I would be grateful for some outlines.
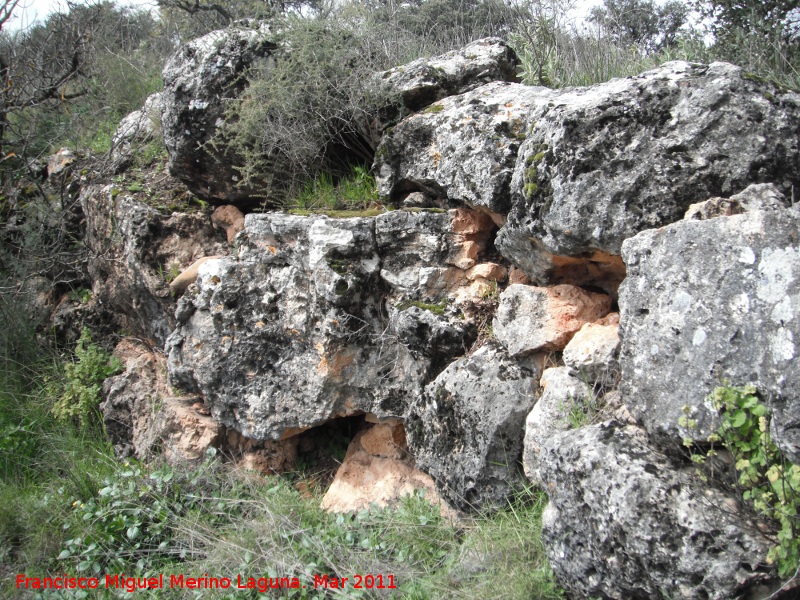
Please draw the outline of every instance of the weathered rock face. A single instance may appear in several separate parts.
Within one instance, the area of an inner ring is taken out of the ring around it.
[[[512,492],[515,482],[519,481],[518,463],[522,450],[524,418],[536,401],[535,387],[537,374],[523,369],[497,345],[485,345],[470,356],[451,363],[425,390],[424,395],[412,403],[406,423],[408,438],[419,466],[434,477],[439,491],[450,503],[464,511],[502,505]]]
[[[211,139],[223,117],[225,101],[240,94],[245,84],[243,72],[258,60],[268,57],[277,47],[271,40],[267,26],[253,23],[212,32],[183,46],[166,65],[163,74],[164,81],[162,127],[164,140],[169,156],[171,173],[183,181],[192,192],[204,198],[229,202],[246,199],[251,192],[237,186],[238,176],[234,166],[241,163],[234,157],[218,155],[204,144]]]
[[[453,273],[451,286],[465,280],[462,269],[446,265],[448,256],[459,256],[462,236],[453,232],[458,213],[403,213],[399,211],[372,218],[335,219],[278,214],[248,215],[237,259],[210,260],[201,266],[195,288],[190,288],[180,302],[177,314],[179,325],[167,343],[171,380],[186,389],[202,391],[216,419],[252,438],[276,440],[334,417],[366,412],[383,417],[404,415],[409,399],[420,395],[423,386],[453,357],[463,354],[468,344],[468,325],[442,302],[452,293],[446,273]]]
[[[497,243],[502,253],[538,281],[560,281],[557,256],[586,257],[604,265],[603,255],[619,255],[623,240],[645,229],[657,227],[679,220],[690,205],[713,196],[730,195],[751,183],[776,182],[784,190],[800,184],[800,94],[783,91],[770,84],[754,80],[739,68],[722,62],[706,66],[675,61],[638,76],[589,87],[556,92],[546,112],[533,120],[518,154],[511,187],[513,205],[507,225],[500,232]],[[744,130],[748,141],[742,144]]]
[[[542,393],[538,401],[526,418],[523,460],[524,472],[531,482],[541,484],[542,480],[539,475],[539,459],[543,443],[556,434],[571,428],[569,416],[573,407],[589,403],[593,398],[593,390],[586,382],[573,376],[566,367],[555,367],[544,370],[540,382]]]
[[[114,164],[113,171],[118,172],[124,170],[130,163],[132,159],[132,153],[136,145],[148,142],[161,135],[161,116],[163,103],[162,92],[156,92],[147,98],[142,108],[131,113],[121,120],[113,136],[112,143],[111,157]]]
[[[181,214],[164,215],[109,186],[88,186],[82,191],[80,199],[87,225],[84,241],[90,250],[89,273],[93,281],[93,302],[116,315],[120,327],[138,335],[155,340],[158,345],[162,345],[174,326],[174,301],[164,276],[171,264],[187,267],[200,257],[228,252],[224,239],[212,227],[208,217],[201,214]]]
[[[554,91],[511,83],[496,82],[487,84],[467,93],[442,99],[421,112],[408,117],[386,134],[377,150],[374,169],[380,193],[395,200],[410,192],[420,191],[485,208],[495,213],[506,214],[511,208],[510,184],[520,145],[525,138],[532,122],[545,111],[547,103],[554,95]]]
[[[685,436],[701,440],[717,429],[716,413],[704,398],[726,379],[736,386],[752,382],[775,413],[776,425],[782,430],[776,440],[795,462],[800,458],[800,430],[796,414],[800,414],[800,369],[796,347],[800,332],[797,308],[800,304],[800,212],[793,209],[751,212],[703,221],[683,221],[657,230],[645,231],[625,242],[622,249],[629,273],[620,293],[622,391],[626,404],[651,434],[678,441]],[[683,405],[691,407],[691,418],[697,421],[697,430],[687,430],[677,426]]]
[[[634,598],[660,599],[665,597],[725,599],[734,597],[767,578],[763,560],[769,547],[756,528],[744,529],[735,500],[705,486],[693,475],[693,467],[677,468],[648,444],[646,436],[640,428],[600,424],[557,434],[544,442],[538,470],[551,499],[543,517],[543,535],[550,563],[562,583],[575,597]]]
[[[177,397],[170,391],[166,383],[164,357],[143,346],[140,342],[124,339],[115,349],[114,354],[126,363],[126,371],[106,380],[103,387],[105,401],[101,406],[106,431],[120,456],[132,456],[145,460],[162,454],[167,461],[173,464],[197,461],[203,458],[208,449],[219,445],[222,440],[222,427],[208,416],[199,413],[193,406],[197,398]]]
[[[577,287],[564,284],[547,288],[513,284],[502,293],[493,326],[496,337],[514,357],[534,352],[563,350],[571,338],[581,327],[606,315],[612,306],[610,296],[589,292]]]
[[[247,238],[237,260],[208,261],[200,268],[196,291],[184,295],[178,309],[179,326],[167,343],[172,382],[202,391],[216,419],[252,438],[277,440],[289,432],[319,424],[336,415],[347,415],[359,410],[385,416],[402,414],[401,399],[418,385],[422,372],[401,345],[380,339],[381,308],[372,295],[381,285],[371,219],[309,219],[287,215],[247,216]],[[376,359],[385,350],[383,361]]]
[[[743,191],[728,198],[713,198],[691,205],[684,216],[685,220],[703,220],[723,216],[730,216],[754,210],[773,210],[789,207],[785,197],[774,184],[752,184]]]
[[[404,106],[411,111],[418,111],[444,97],[464,93],[491,81],[512,81],[516,80],[517,56],[500,38],[485,38],[471,43],[462,48],[436,57],[419,59],[409,63],[378,74],[383,84],[391,90],[400,94]]]
[[[619,325],[619,313],[611,313],[602,319],[585,325],[576,333],[564,349],[563,356],[564,362],[572,374],[591,384],[599,383],[607,387],[614,386],[619,376],[618,356],[620,347],[620,341],[618,333]]]
[[[462,250],[463,243],[450,226],[453,217],[445,212],[436,213],[432,212],[411,213],[404,211],[393,211],[377,219],[375,227],[377,250],[381,257],[381,277],[404,298],[424,298],[436,300],[446,296],[447,290],[463,279],[463,270],[456,268],[462,256],[471,251],[477,256],[479,247]]]
[[[384,507],[419,490],[424,490],[425,496],[434,504],[443,504],[436,492],[432,478],[415,467],[414,462],[409,454],[402,423],[398,419],[374,424],[356,434],[348,447],[347,454],[332,483],[322,500],[321,507],[330,512],[353,512],[366,509],[373,505]]]

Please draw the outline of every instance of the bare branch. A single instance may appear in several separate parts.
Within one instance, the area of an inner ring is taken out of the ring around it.
[[[16,8],[20,0],[3,0],[0,3],[0,31],[2,31],[3,27],[8,21],[11,17],[13,12]]]

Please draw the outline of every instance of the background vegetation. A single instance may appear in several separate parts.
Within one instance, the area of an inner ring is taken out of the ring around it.
[[[544,496],[526,489],[503,511],[454,524],[443,520],[421,498],[412,498],[393,511],[370,511],[347,517],[328,516],[318,509],[321,490],[297,485],[303,474],[267,480],[221,469],[219,456],[188,472],[121,461],[114,456],[96,416],[100,381],[117,368],[88,332],[74,351],[43,332],[29,308],[38,287],[79,292],[87,282],[76,186],[46,187],[41,183],[45,157],[64,146],[88,161],[87,179],[108,150],[117,121],[161,87],[161,67],[180,43],[241,18],[265,18],[291,50],[274,65],[257,65],[249,75],[252,92],[229,109],[240,117],[223,130],[216,143],[230,145],[245,159],[242,178],[278,187],[287,203],[302,209],[368,207],[372,185],[368,172],[376,142],[369,120],[392,110],[391,98],[372,84],[374,72],[495,34],[508,40],[522,59],[521,78],[528,84],[555,86],[586,85],[636,73],[674,58],[702,62],[728,60],[788,88],[800,88],[800,45],[798,41],[798,0],[767,0],[757,3],[721,0],[655,3],[650,0],[604,0],[581,25],[571,20],[568,0],[353,0],[331,3],[320,0],[159,0],[156,12],[122,8],[109,1],[72,4],[23,32],[7,28],[17,1],[0,0],[0,489],[0,581],[6,586],[10,575],[117,570],[144,576],[155,571],[286,576],[325,572],[345,577],[356,572],[393,573],[405,598],[551,598],[559,595],[549,576],[538,537]],[[285,177],[273,181],[276,164]]]

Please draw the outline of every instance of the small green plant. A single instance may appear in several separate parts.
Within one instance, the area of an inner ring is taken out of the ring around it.
[[[206,499],[202,493],[208,477],[216,467],[216,451],[212,448],[207,453],[204,463],[195,471],[176,471],[168,467],[149,470],[134,462],[117,463],[112,473],[104,478],[98,490],[88,498],[75,498],[71,503],[71,513],[65,519],[64,528],[72,537],[63,541],[62,549],[56,560],[63,566],[78,573],[93,573],[136,570],[142,572],[167,564],[176,557],[185,558],[186,550],[182,543],[175,539],[175,523],[180,516],[192,510],[197,510]],[[236,508],[231,506],[230,510],[236,515]],[[213,516],[208,524],[215,522]]]
[[[172,283],[181,273],[181,267],[180,263],[176,261],[172,261],[167,267],[167,273],[166,275],[167,279],[167,283]]]
[[[53,415],[60,420],[77,420],[84,426],[97,416],[98,406],[101,400],[101,387],[104,380],[120,371],[122,366],[120,361],[92,342],[89,329],[84,328],[76,345],[74,362],[66,363],[64,367],[64,381],[63,391],[52,407]]]
[[[577,429],[583,427],[592,423],[598,414],[600,409],[597,399],[591,394],[581,399],[575,399],[567,415],[567,421],[571,429]]]
[[[92,296],[92,291],[89,289],[81,287],[71,291],[70,294],[70,300],[77,302],[81,304],[85,304],[91,300]]]
[[[177,261],[173,261],[165,265],[158,264],[158,272],[159,278],[169,284],[179,276],[181,272],[181,266]]]
[[[480,295],[481,300],[492,302],[499,302],[499,298],[501,290],[499,289],[499,285],[496,279],[489,280],[489,285],[481,290]]]
[[[134,181],[130,183],[128,187],[128,191],[132,193],[136,193],[144,191],[145,189],[144,185],[140,182],[136,181]]]
[[[134,160],[135,167],[140,168],[145,168],[150,166],[158,160],[166,160],[166,150],[161,140],[160,136],[156,136],[156,138],[148,142],[137,149]]]
[[[794,574],[800,563],[800,466],[787,462],[770,435],[770,415],[768,407],[758,399],[754,385],[740,387],[727,385],[715,388],[708,398],[714,408],[719,411],[721,421],[716,433],[709,436],[708,440],[713,446],[705,455],[692,453],[692,459],[695,463],[704,464],[706,457],[715,455],[714,445],[720,444],[733,455],[743,500],[751,506],[761,516],[777,523],[777,543],[768,553],[766,562],[776,565],[780,576],[787,577]],[[689,408],[684,406],[684,413],[678,424],[688,429],[696,429],[697,423],[689,417]],[[686,439],[683,444],[691,446],[693,441]]]
[[[28,471],[28,458],[35,456],[37,449],[37,440],[33,431],[35,423],[24,423],[22,424],[6,424],[0,428],[0,475],[4,478],[18,470]]]

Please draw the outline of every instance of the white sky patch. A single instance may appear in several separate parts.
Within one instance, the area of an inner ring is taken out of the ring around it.
[[[5,28],[11,31],[18,31],[22,29],[26,29],[36,22],[45,20],[51,13],[59,11],[66,12],[68,3],[64,0],[20,0]],[[134,6],[154,10],[156,6],[156,0],[122,0],[114,3],[118,6]],[[75,4],[91,5],[92,1],[87,1],[81,2],[76,0]]]

